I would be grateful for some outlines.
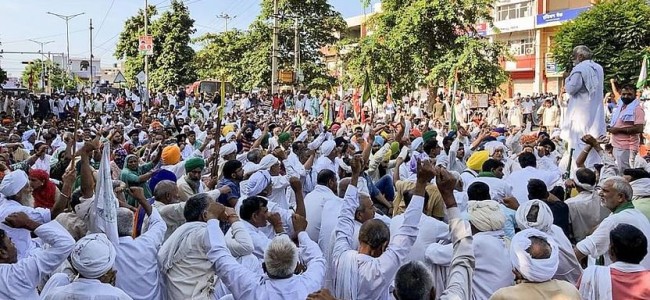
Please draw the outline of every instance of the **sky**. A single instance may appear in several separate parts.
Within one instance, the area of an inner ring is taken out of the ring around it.
[[[36,52],[40,50],[40,45],[29,40],[35,40],[39,42],[52,42],[44,46],[44,52],[66,52],[66,30],[65,21],[46,12],[51,12],[63,15],[86,13],[69,21],[70,54],[71,58],[88,58],[90,54],[89,20],[93,20],[93,50],[95,58],[100,58],[102,67],[110,67],[118,61],[112,56],[125,20],[137,13],[138,9],[144,6],[144,0],[0,0],[0,49],[7,51],[23,51]],[[259,13],[261,0],[183,0],[189,8],[191,16],[195,19],[196,36],[209,32],[219,32],[224,30],[225,26],[223,19],[218,19],[217,15],[223,13],[236,17],[229,21],[228,28],[246,29]],[[1,54],[0,66],[9,73],[9,77],[19,77],[24,67],[21,62],[40,58],[39,54]],[[359,0],[327,0],[331,5],[342,14],[344,18],[361,15],[363,10]],[[149,0],[149,4],[157,5],[159,14],[169,8],[170,0]]]

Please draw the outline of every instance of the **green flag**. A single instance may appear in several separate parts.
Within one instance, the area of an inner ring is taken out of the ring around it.
[[[455,95],[457,87],[458,75],[456,70],[453,88],[451,95],[451,117],[450,124],[449,126],[450,130],[457,131],[457,121],[455,108],[456,98],[455,100]]]
[[[639,78],[636,85],[637,89],[642,89],[646,86],[648,73],[647,66],[648,58],[647,54],[645,55],[644,55],[641,69],[640,73]]]

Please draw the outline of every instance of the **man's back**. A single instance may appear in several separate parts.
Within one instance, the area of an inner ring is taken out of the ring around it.
[[[522,283],[500,289],[489,299],[494,300],[521,299],[532,300],[565,299],[580,299],[580,295],[575,286],[567,282],[553,279],[542,283]]]
[[[52,289],[43,299],[46,300],[82,299],[89,300],[129,300],[133,299],[121,290],[108,284],[103,283],[96,279],[91,279],[79,278],[68,285],[63,286]]]

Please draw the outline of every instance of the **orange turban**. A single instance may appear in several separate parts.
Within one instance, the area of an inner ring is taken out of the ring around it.
[[[181,161],[181,153],[180,148],[176,145],[172,145],[168,146],[163,149],[161,157],[163,166],[164,165],[174,165]]]

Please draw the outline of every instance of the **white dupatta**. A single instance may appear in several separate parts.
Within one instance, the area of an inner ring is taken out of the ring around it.
[[[637,272],[646,270],[641,265],[622,262],[616,262],[608,266],[589,266],[584,272],[580,283],[579,290],[582,299],[587,300],[613,300],[610,268],[612,268],[627,273]]]

